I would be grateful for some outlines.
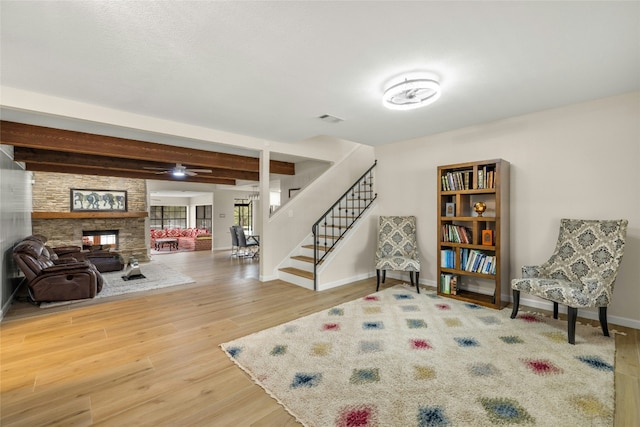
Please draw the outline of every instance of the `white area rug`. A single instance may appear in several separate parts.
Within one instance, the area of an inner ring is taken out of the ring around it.
[[[576,345],[567,344],[567,322],[520,311],[516,319],[509,319],[510,309],[495,310],[439,296],[427,290],[418,295],[413,288],[398,286],[221,345],[232,360],[305,426],[373,427],[414,426],[609,426],[613,425],[615,336],[604,337],[599,328],[578,324],[576,328]]]
[[[103,288],[94,299],[109,297],[119,295],[169,287],[193,283],[196,282],[190,277],[185,275],[158,261],[150,261],[149,263],[140,263],[140,269],[145,278],[134,280],[126,281],[121,278],[126,273],[126,268],[121,271],[102,273],[104,280]],[[67,301],[47,303],[41,303],[40,308],[47,308],[79,302],[87,300],[75,300],[71,301]]]

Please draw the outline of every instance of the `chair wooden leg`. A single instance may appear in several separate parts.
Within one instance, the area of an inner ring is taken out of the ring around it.
[[[419,271],[417,271],[415,272],[416,284],[416,289],[418,294],[420,293],[419,284]]]
[[[599,307],[599,318],[601,326],[604,336],[610,336],[609,334],[607,320],[607,307]]]
[[[414,284],[414,273],[413,271],[409,271],[410,279],[410,285],[413,286]]]
[[[383,285],[385,283],[386,275],[386,270],[382,270],[382,281]]]
[[[516,318],[519,309],[520,291],[514,289],[512,293],[513,293],[513,305],[512,312],[510,317],[513,319]]]
[[[380,291],[379,290],[380,282],[380,269],[376,269],[377,284],[376,288],[376,292]]]
[[[568,308],[568,342],[571,344],[575,344],[575,330],[577,315],[577,308],[569,307]]]
[[[558,319],[558,305],[560,305],[556,302],[553,302],[553,317],[554,319]]]

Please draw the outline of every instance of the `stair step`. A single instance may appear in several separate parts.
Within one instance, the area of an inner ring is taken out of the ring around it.
[[[331,239],[335,240],[340,239],[341,236],[335,235],[330,235],[322,234],[324,235],[320,235],[316,236],[316,238],[321,239]]]
[[[303,270],[291,267],[280,268],[279,270],[290,274],[305,278],[312,280],[313,280],[313,272]]]
[[[297,256],[292,256],[291,259],[295,259],[296,260],[313,264],[314,260],[314,258],[312,257],[301,255],[295,255]],[[317,264],[322,264],[323,261],[321,261]]]
[[[342,225],[326,224],[328,225],[320,224],[320,227],[331,228],[336,228],[347,229],[351,228],[352,225],[346,226]]]
[[[324,245],[319,245],[318,248],[321,251],[329,251],[332,249],[326,249]],[[314,249],[314,245],[302,245],[302,248],[310,249],[312,250]]]

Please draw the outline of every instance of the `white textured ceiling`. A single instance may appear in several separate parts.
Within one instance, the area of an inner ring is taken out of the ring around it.
[[[1,1],[1,85],[205,127],[279,141],[293,143],[322,134],[372,145],[408,139],[508,117],[640,89],[640,1],[565,2],[429,2],[231,1],[168,2],[126,1]],[[385,110],[380,101],[385,82],[407,71],[429,71],[438,76],[444,91],[440,100],[429,107],[407,112]],[[345,119],[340,124],[327,124],[316,118],[325,113]],[[29,112],[13,112],[11,118],[18,121]]]

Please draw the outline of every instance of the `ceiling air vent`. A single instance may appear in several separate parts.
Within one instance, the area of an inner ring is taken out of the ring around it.
[[[321,120],[328,123],[338,123],[343,121],[345,120],[328,114],[325,114],[318,117]]]

